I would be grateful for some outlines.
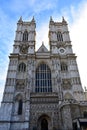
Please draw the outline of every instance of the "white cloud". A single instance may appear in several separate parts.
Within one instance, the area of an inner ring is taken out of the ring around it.
[[[82,2],[79,6],[78,10],[77,10],[73,8],[72,9],[73,23],[71,24],[70,31],[71,38],[73,46],[74,51],[78,57],[77,58],[78,65],[80,74],[83,87],[86,86],[87,86],[87,60],[86,62],[87,50],[86,48],[87,44],[87,28],[86,30],[87,26],[87,2],[83,3]]]
[[[48,25],[48,21],[44,21],[46,22],[44,23],[37,29],[36,42],[37,43],[36,46],[36,51],[41,45],[43,41],[44,43],[44,45],[48,48],[49,48],[48,45],[48,29],[49,31]]]

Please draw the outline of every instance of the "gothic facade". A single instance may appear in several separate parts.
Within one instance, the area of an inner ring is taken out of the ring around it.
[[[49,51],[45,46],[43,42],[40,48],[36,51],[35,49],[36,43],[36,24],[34,18],[30,21],[23,21],[21,17],[17,23],[17,27],[15,39],[13,47],[13,51],[9,57],[9,63],[6,81],[3,97],[0,110],[0,130],[69,130],[86,129],[87,127],[86,122],[87,124],[87,103],[80,79],[80,77],[76,60],[76,57],[73,51],[68,29],[68,25],[64,18],[62,18],[62,22],[54,22],[51,16],[49,23],[49,35],[48,33],[49,41]]]

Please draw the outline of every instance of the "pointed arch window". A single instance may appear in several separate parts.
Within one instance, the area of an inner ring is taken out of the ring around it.
[[[16,95],[14,105],[14,114],[21,115],[22,115],[23,111],[23,98],[21,94],[20,93]]]
[[[18,115],[21,115],[22,113],[22,111],[23,103],[21,98],[18,102]]]
[[[23,41],[28,41],[28,32],[26,30],[23,34]]]
[[[61,71],[68,71],[68,67],[66,63],[61,63]]]
[[[61,31],[57,32],[57,40],[62,42],[63,40],[63,36],[61,32],[59,32]]]
[[[18,67],[18,71],[21,72],[25,72],[26,70],[26,64],[24,63],[20,63]]]
[[[51,71],[49,67],[49,66],[44,63],[42,63],[37,67],[36,72],[36,83],[35,92],[52,92],[52,86],[51,75]]]
[[[83,115],[84,113],[84,118],[87,118],[87,111],[84,111]]]

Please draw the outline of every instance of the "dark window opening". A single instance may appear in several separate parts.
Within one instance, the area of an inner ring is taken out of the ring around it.
[[[42,119],[41,124],[41,130],[48,130],[48,123],[46,119]]]
[[[61,32],[58,32],[57,35],[57,40],[59,41],[63,41],[63,37]]]
[[[18,103],[18,115],[21,115],[22,113],[22,109],[23,103],[21,99],[20,99]]]
[[[28,32],[26,30],[23,34],[23,41],[28,41]]]
[[[20,63],[18,69],[19,72],[25,72],[26,71],[26,67],[25,63]]]
[[[68,67],[67,64],[63,63],[61,63],[61,71],[68,71]]]
[[[85,111],[84,114],[84,118],[87,118],[87,111]]]

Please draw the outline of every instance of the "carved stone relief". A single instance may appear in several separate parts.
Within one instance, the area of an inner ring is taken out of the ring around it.
[[[24,90],[26,83],[25,79],[17,79],[16,82],[16,90]]]
[[[64,90],[69,89],[71,89],[71,83],[69,79],[63,79],[62,81],[62,85]]]
[[[27,54],[28,50],[28,46],[29,48],[28,44],[21,44],[20,47],[20,53],[25,54]]]

